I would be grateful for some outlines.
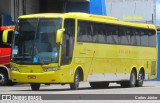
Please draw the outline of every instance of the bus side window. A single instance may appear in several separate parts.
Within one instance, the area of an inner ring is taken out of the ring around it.
[[[153,30],[148,30],[148,46],[151,47],[156,47],[156,32]]]
[[[129,45],[129,42],[127,38],[127,31],[128,31],[126,27],[120,26],[119,29],[120,43],[120,44],[125,45]]]
[[[126,28],[126,33],[127,45],[130,45],[131,43],[131,28],[127,27]]]
[[[119,33],[118,26],[114,25],[112,29],[112,40],[114,44],[118,44],[119,42]]]
[[[75,20],[73,19],[65,19],[65,21],[64,25],[65,31],[63,37],[62,49],[61,60],[61,65],[65,65],[71,63],[73,53],[74,45],[74,41],[75,35],[74,37],[75,33]]]
[[[113,29],[112,31],[113,27],[112,26],[107,24],[106,26],[107,32],[107,37],[106,35],[107,39],[107,43],[109,44],[113,44],[114,43],[112,37],[112,33]]]
[[[135,33],[134,31],[136,39],[136,45],[139,46],[141,45],[141,39],[140,41],[141,37],[140,39],[140,34],[138,29],[135,29]]]
[[[146,30],[142,29],[141,30],[141,46],[148,46],[148,35],[145,33],[147,33]]]
[[[93,42],[100,43],[105,43],[106,41],[105,32],[104,34],[105,26],[106,25],[98,23],[94,23],[93,26]]]
[[[91,23],[86,21],[78,21],[78,34],[77,41],[80,42],[92,42],[92,36],[91,27]]]
[[[136,38],[134,30],[136,30],[134,28],[130,28],[131,31],[130,36],[130,44],[136,46]]]

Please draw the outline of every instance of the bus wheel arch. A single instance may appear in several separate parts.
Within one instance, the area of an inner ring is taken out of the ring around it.
[[[137,77],[136,86],[138,87],[142,87],[144,79],[145,79],[145,71],[143,67],[140,68],[142,69],[140,69],[138,74]]]

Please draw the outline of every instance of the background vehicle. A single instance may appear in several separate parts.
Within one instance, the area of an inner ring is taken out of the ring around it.
[[[108,87],[110,82],[115,82],[120,83],[122,87],[129,87],[142,86],[145,78],[147,80],[157,78],[157,34],[155,26],[150,24],[141,24],[125,22],[119,21],[118,19],[111,17],[100,16],[83,13],[66,13],[64,14],[37,14],[20,16],[16,27],[14,32],[12,46],[11,67],[12,81],[15,82],[30,83],[32,90],[39,90],[41,83],[47,84],[53,84],[57,83],[62,84],[70,84],[70,89],[78,89],[79,83],[81,81],[89,81],[92,88],[103,88]],[[6,41],[7,36],[3,37],[5,43]]]
[[[2,40],[2,35],[4,30],[11,29],[13,30],[14,28],[14,26],[1,26],[0,29],[0,85],[11,85],[15,84],[10,81],[12,80],[9,80],[10,78],[9,61],[10,63],[11,46],[3,43]]]

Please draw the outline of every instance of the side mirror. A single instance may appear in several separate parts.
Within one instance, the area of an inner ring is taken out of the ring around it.
[[[13,29],[6,29],[8,30],[4,30],[3,33],[2,39],[3,43],[7,44],[11,44],[13,32]]]
[[[56,43],[62,44],[62,40],[63,34],[65,30],[66,29],[59,29],[58,31],[57,29],[56,39]]]

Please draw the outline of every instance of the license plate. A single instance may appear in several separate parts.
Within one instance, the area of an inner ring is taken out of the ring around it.
[[[28,79],[36,79],[36,76],[32,75],[30,75],[29,74]]]

